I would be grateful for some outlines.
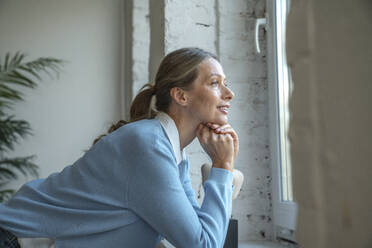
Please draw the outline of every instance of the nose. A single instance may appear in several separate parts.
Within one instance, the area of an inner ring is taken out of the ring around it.
[[[226,100],[231,101],[234,97],[235,95],[233,91],[229,88],[225,86],[224,89],[223,96],[224,100]]]

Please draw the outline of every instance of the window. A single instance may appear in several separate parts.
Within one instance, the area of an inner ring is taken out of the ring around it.
[[[278,115],[279,119],[280,154],[280,164],[281,194],[281,199],[284,201],[293,201],[292,181],[291,172],[291,164],[289,150],[290,152],[290,144],[287,139],[289,119],[290,115],[288,107],[288,100],[291,93],[292,85],[289,68],[288,68],[286,59],[285,40],[286,16],[288,12],[289,0],[278,0],[276,6],[276,31],[277,71],[278,103],[279,111]]]
[[[287,136],[289,119],[290,115],[288,107],[288,100],[291,93],[292,87],[290,72],[286,62],[285,44],[286,20],[290,4],[289,0],[275,0],[273,1],[267,0],[267,44],[268,54],[267,54],[269,89],[269,109],[270,131],[273,179],[273,211],[275,236],[285,238],[294,241],[294,232],[296,225],[297,206],[293,198],[292,180],[290,150],[290,144]]]

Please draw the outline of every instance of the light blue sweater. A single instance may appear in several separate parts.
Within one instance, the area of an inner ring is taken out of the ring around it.
[[[102,139],[72,165],[65,168],[59,173],[55,173],[46,178],[32,181],[24,185],[6,205],[0,205],[0,226],[12,232],[19,237],[46,237],[54,239],[56,248],[96,248],[108,247],[139,248],[156,247],[162,236],[178,248],[192,248],[205,247],[222,248],[226,233],[231,210],[232,190],[232,173],[224,169],[212,168],[209,178],[204,184],[205,196],[201,207],[196,201],[189,177],[189,160],[185,157],[179,162],[179,150],[174,149],[178,144],[167,127],[176,128],[173,120],[163,112],[162,119],[143,120],[125,125]]]

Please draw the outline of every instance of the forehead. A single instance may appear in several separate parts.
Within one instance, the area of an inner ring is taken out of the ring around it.
[[[199,76],[205,79],[214,76],[220,76],[224,78],[225,78],[225,73],[224,75],[223,69],[220,63],[216,60],[212,58],[209,58],[200,63],[199,68]]]

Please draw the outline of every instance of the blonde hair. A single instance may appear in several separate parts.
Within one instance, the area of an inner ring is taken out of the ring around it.
[[[156,96],[156,110],[168,113],[169,107],[172,101],[170,90],[175,87],[187,90],[191,89],[195,80],[199,73],[198,68],[200,63],[206,59],[211,58],[218,60],[217,56],[200,48],[193,47],[177,49],[164,57],[158,69],[155,79],[155,84],[145,84],[141,89],[132,102],[130,110],[130,120],[128,121],[121,120],[114,124],[109,128],[108,133],[112,132],[124,125],[128,123],[144,119],[150,119],[155,117],[156,113],[151,107],[151,100],[154,95]],[[93,145],[102,137],[105,136],[105,133],[94,140]]]

